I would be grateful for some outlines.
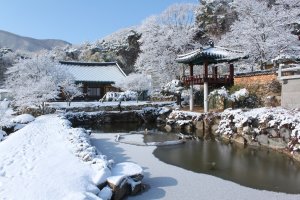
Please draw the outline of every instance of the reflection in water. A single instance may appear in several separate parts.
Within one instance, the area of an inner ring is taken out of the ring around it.
[[[162,161],[180,167],[197,172],[213,175],[224,179],[229,180],[248,187],[259,189],[282,192],[289,193],[300,193],[300,170],[299,165],[296,164],[284,155],[280,154],[280,153],[263,149],[254,149],[249,147],[245,148],[239,147],[231,144],[227,144],[217,141],[188,141],[185,145],[159,147],[154,151],[154,155]]]
[[[187,141],[185,144],[159,147],[154,151],[154,155],[162,161],[182,168],[196,172],[208,174],[232,181],[245,186],[258,189],[290,193],[300,193],[300,166],[284,155],[280,153],[271,150],[251,148],[249,147],[245,148],[231,144],[226,144],[219,141]],[[138,131],[142,131],[147,129],[152,133],[144,136],[145,142],[159,142],[169,140],[173,140],[178,137],[173,133],[166,133],[152,126],[141,126],[138,124],[127,124],[123,124],[102,126],[97,128],[96,132],[103,133]]]

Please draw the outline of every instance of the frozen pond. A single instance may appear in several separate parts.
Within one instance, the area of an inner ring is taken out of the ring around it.
[[[247,187],[264,190],[288,193],[296,194],[300,194],[300,165],[284,155],[275,151],[258,148],[245,148],[232,144],[228,144],[218,141],[207,141],[203,140],[195,141],[190,140],[184,144],[168,146],[157,147],[153,154],[163,162],[183,168],[195,172],[209,174],[224,179],[229,180]],[[138,125],[124,125],[114,126],[104,126],[96,132],[109,133],[139,131],[146,129],[154,134],[144,135],[144,141],[146,142],[171,140],[177,137],[174,133],[166,133],[150,127],[141,127]]]

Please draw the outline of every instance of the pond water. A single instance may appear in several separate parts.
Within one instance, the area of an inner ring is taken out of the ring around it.
[[[208,174],[240,184],[251,188],[288,193],[300,193],[300,165],[285,155],[274,151],[261,148],[254,148],[248,147],[246,148],[232,144],[227,144],[217,140],[200,140],[198,141],[188,140],[185,144],[157,147],[153,154],[163,162],[196,172]],[[137,131],[145,130],[146,127],[152,134],[144,136],[145,142],[157,142],[176,139],[178,137],[173,133],[166,133],[156,128],[150,126],[130,125],[122,125],[114,126],[103,126],[98,128],[95,132],[103,133],[107,133]]]

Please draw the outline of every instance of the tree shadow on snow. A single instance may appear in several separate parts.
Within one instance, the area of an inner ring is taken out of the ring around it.
[[[90,138],[91,144],[97,148],[97,150],[99,150],[101,154],[106,155],[108,160],[110,159],[114,160],[115,163],[124,162],[128,161],[129,159],[129,157],[124,154],[124,150],[122,148],[118,147],[118,143],[112,141],[108,139],[98,138],[91,136]]]
[[[165,198],[166,192],[163,187],[175,186],[178,184],[177,180],[171,177],[163,177],[165,176],[157,177],[151,177],[151,173],[145,171],[150,168],[144,167],[142,167],[144,171],[144,175],[143,182],[146,186],[146,187],[145,191],[134,196],[129,196],[128,199],[163,199],[164,196]],[[118,143],[115,142],[109,139],[102,138],[98,138],[91,136],[90,138],[91,144],[97,148],[102,154],[107,156],[107,159],[113,159],[116,163],[130,161],[130,157],[127,156],[122,148],[118,147]]]

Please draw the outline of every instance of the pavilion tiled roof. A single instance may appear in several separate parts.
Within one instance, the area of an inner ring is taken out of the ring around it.
[[[186,54],[182,54],[177,56],[176,61],[179,63],[190,64],[197,65],[201,65],[205,63],[206,62],[209,64],[226,62],[230,62],[237,61],[237,60],[247,58],[247,55],[246,55],[242,52],[228,49],[220,47],[214,46],[208,46],[210,47],[206,47],[195,50]]]

